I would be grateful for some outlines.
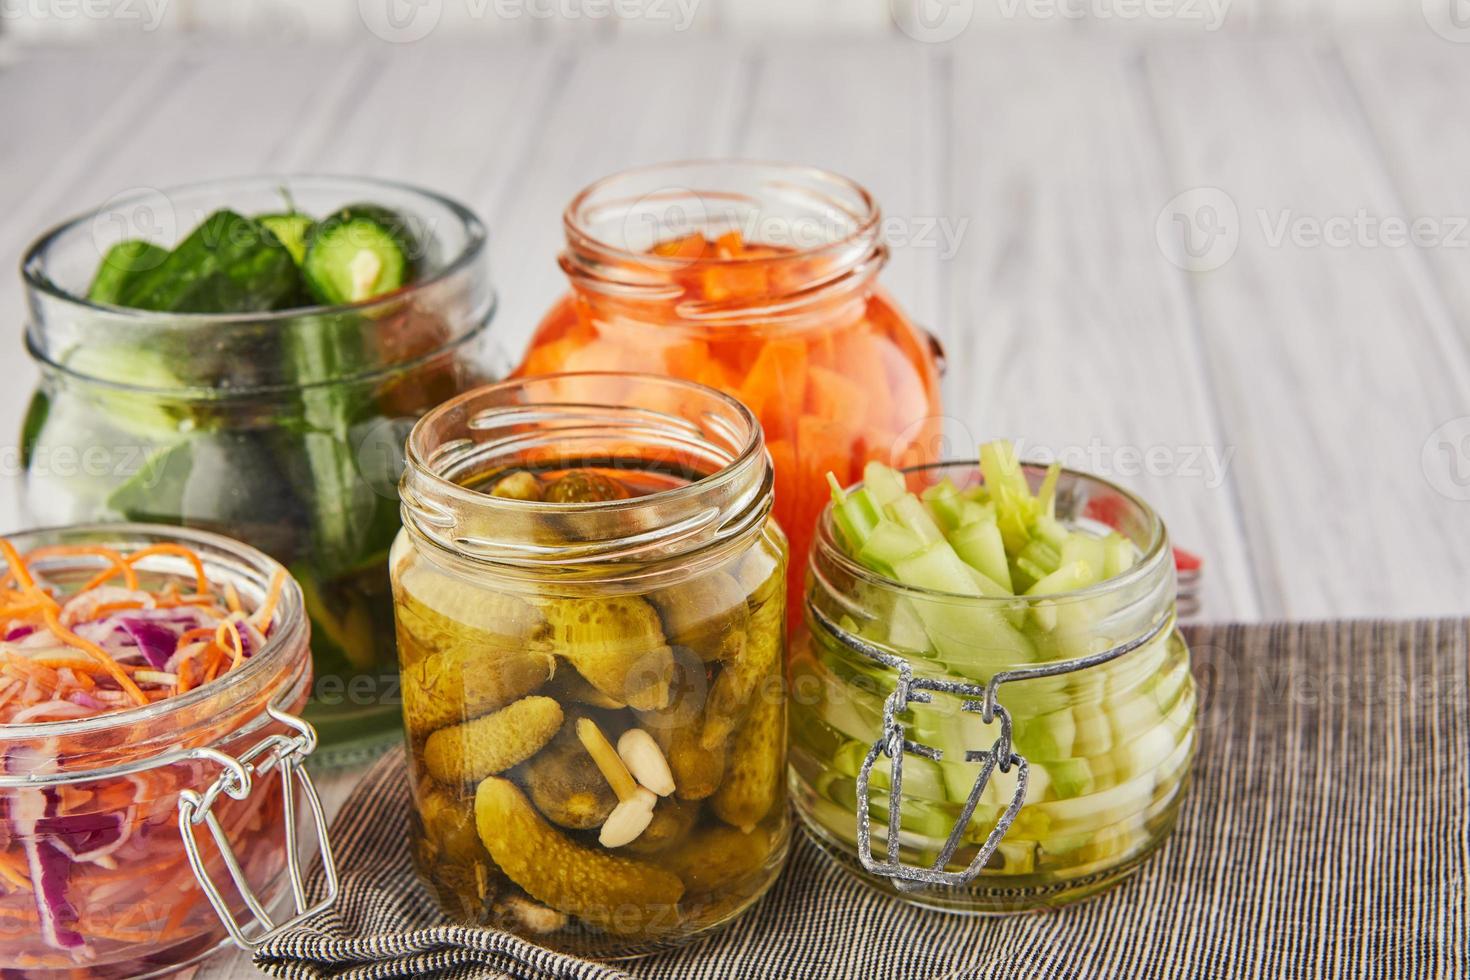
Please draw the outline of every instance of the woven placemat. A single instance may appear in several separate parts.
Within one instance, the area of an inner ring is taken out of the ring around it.
[[[913,909],[860,885],[800,835],[783,878],[760,905],[730,927],[688,947],[629,963],[604,965],[552,953],[502,932],[445,925],[412,870],[408,844],[408,795],[401,751],[383,759],[348,800],[332,828],[343,890],[335,908],[265,946],[256,963],[271,975],[295,978],[723,978],[1322,977],[1464,977],[1467,971],[1466,870],[1470,863],[1470,725],[1466,725],[1470,622],[1363,622],[1200,627],[1189,631],[1202,698],[1194,783],[1175,835],[1138,874],[1103,896],[1061,911],[999,918],[959,917]]]

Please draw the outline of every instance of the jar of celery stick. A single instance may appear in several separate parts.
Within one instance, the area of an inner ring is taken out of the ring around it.
[[[1121,488],[1079,472],[1061,470],[1048,494],[1058,527],[1096,551],[1109,572],[1087,585],[1042,595],[972,594],[917,586],[871,569],[873,542],[861,561],[846,547],[830,506],[820,520],[807,577],[805,625],[792,654],[790,777],[797,810],[814,839],[856,874],[919,905],[961,912],[994,913],[1053,907],[1100,892],[1136,869],[1169,835],[1187,785],[1194,745],[1195,691],[1188,650],[1176,627],[1174,569],[1164,525],[1150,506]],[[948,463],[907,470],[908,491],[943,486],[980,500],[987,494],[974,463]],[[1045,482],[1046,469],[1023,464],[1019,471],[1033,490]]]

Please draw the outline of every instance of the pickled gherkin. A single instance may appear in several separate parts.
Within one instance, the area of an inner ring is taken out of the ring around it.
[[[597,828],[607,819],[618,801],[612,789],[576,736],[576,716],[569,716],[552,742],[522,766],[519,772],[519,780],[538,809],[551,822],[570,829],[585,830]]]
[[[654,592],[650,598],[657,608],[671,643],[693,650],[704,661],[727,661],[742,652],[747,639],[748,614],[744,590],[736,579],[723,571],[716,570],[696,577],[679,586]]]
[[[628,489],[618,482],[596,471],[582,469],[569,472],[553,481],[545,487],[544,496],[545,501],[560,503],[580,503],[601,502],[625,499],[630,495]]]
[[[593,687],[615,701],[643,710],[655,710],[668,706],[674,665],[673,652],[667,644],[656,613],[646,600],[638,596],[589,596],[551,599],[540,607],[550,627],[550,642],[555,653],[569,662]]]
[[[562,725],[564,713],[557,702],[546,697],[531,696],[514,702],[498,711],[469,721],[439,729],[429,736],[424,744],[423,761],[428,772],[442,783],[453,784],[476,780],[490,774],[502,772],[529,758],[551,741]]]
[[[555,669],[555,662],[550,653],[533,651],[509,652],[456,648],[430,654],[405,669],[403,679],[403,707],[406,725],[411,732],[430,732],[466,718],[475,718],[496,710],[537,690],[551,678]]]
[[[656,934],[677,925],[676,909],[685,889],[679,876],[656,865],[583,846],[547,823],[513,782],[491,776],[479,784],[475,799],[476,823],[482,841],[492,858],[510,879],[532,896],[550,907],[619,934]]]
[[[765,603],[750,617],[751,629],[742,653],[722,671],[711,686],[705,728],[701,735],[701,745],[711,749],[718,748],[732,734],[759,694],[763,682],[773,676],[779,676],[778,667],[782,649],[780,626],[784,617],[783,603],[778,600]]]
[[[735,738],[731,751],[728,772],[710,802],[713,812],[727,823],[749,833],[773,808],[780,796],[785,771],[777,747],[784,744],[786,739],[785,699],[773,692],[758,699]]]

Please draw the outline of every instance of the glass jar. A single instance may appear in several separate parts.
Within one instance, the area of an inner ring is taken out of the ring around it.
[[[1095,477],[1063,469],[1055,494],[1058,521],[1097,534],[1115,530],[1133,542],[1140,557],[1131,569],[1086,590],[1036,597],[978,598],[911,588],[871,572],[845,555],[834,538],[830,509],[822,518],[809,569],[805,628],[794,643],[790,676],[792,691],[791,785],[798,811],[816,841],[861,877],[920,905],[957,911],[991,913],[1053,907],[1096,893],[1128,875],[1169,835],[1186,788],[1194,746],[1195,690],[1188,649],[1176,628],[1174,568],[1164,526],[1153,510],[1132,494]],[[947,477],[962,488],[981,482],[974,463],[925,466],[908,471],[910,489],[921,490]],[[1033,490],[1041,485],[1045,467],[1024,466]],[[889,828],[896,818],[902,830],[890,851]]]
[[[799,561],[805,559],[817,517],[828,499],[827,472],[845,484],[859,479],[864,462],[875,460],[897,466],[935,461],[940,451],[939,359],[934,341],[913,324],[875,280],[889,256],[880,236],[880,208],[865,188],[834,174],[808,167],[728,161],[680,163],[627,171],[596,182],[576,196],[563,214],[567,246],[559,259],[572,287],[540,323],[518,375],[601,369],[652,372],[698,381],[737,397],[756,412],[776,469],[776,515]],[[801,578],[792,577],[791,609],[799,609]]]
[[[601,957],[626,956],[677,943],[735,917],[770,887],[788,850],[789,822],[785,800],[785,539],[771,516],[773,478],[755,418],[738,402],[703,386],[651,375],[585,374],[509,381],[461,396],[427,415],[410,436],[403,487],[404,527],[392,556],[418,866],[450,918],[500,926],[555,948]]]
[[[228,882],[233,874],[219,843],[227,843],[260,909],[275,910],[305,858],[286,843],[296,800],[304,794],[321,829],[320,805],[300,763],[315,745],[310,728],[294,716],[307,700],[311,669],[307,620],[300,589],[287,578],[275,610],[268,641],[247,663],[202,686],[149,705],[71,720],[0,725],[0,794],[6,820],[0,838],[0,972],[9,977],[141,978],[168,974],[213,952],[236,936],[247,945],[261,930],[247,926],[253,911]],[[281,566],[254,549],[212,534],[120,523],[45,530],[7,536],[20,552],[56,545],[100,545],[131,552],[154,544],[183,544],[199,555],[212,582],[233,586],[248,609],[261,604]],[[36,558],[29,566],[61,590],[79,585],[110,564],[107,558],[72,554]],[[138,560],[140,575],[193,579],[192,565],[179,556],[161,554]],[[11,655],[0,652],[0,672]]]
[[[403,438],[414,420],[431,406],[484,381],[485,331],[494,305],[482,256],[485,230],[471,213],[451,201],[411,188],[381,181],[304,177],[230,180],[129,197],[56,228],[32,246],[22,266],[31,310],[26,343],[42,374],[22,432],[22,511],[29,524],[65,524],[95,520],[135,520],[197,527],[252,542],[285,564],[301,584],[312,625],[316,689],[307,716],[322,734],[325,761],[344,764],[369,755],[395,738],[399,710],[386,555],[399,526],[396,492]],[[403,214],[427,245],[419,282],[390,295],[358,305],[239,315],[165,314],[93,304],[84,298],[100,257],[113,241],[153,229],[176,238],[222,207],[250,214],[283,209],[283,194],[300,211],[321,216],[356,201],[369,201]]]

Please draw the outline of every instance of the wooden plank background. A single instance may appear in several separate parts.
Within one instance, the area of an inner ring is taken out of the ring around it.
[[[825,40],[710,31],[605,40],[532,34],[410,44],[317,41],[266,47],[199,39],[3,49],[0,73],[0,268],[14,270],[25,244],[45,227],[126,189],[266,171],[358,172],[407,179],[461,198],[487,220],[503,303],[493,329],[514,355],[564,283],[556,264],[562,207],[586,181],[626,166],[704,154],[793,159],[836,169],[871,186],[901,233],[946,226],[955,238],[898,244],[883,280],[949,350],[945,397],[957,453],[973,438],[1007,435],[1112,473],[1159,505],[1177,540],[1205,555],[1204,618],[1215,620],[1466,614],[1470,579],[1470,343],[1470,188],[1462,173],[1470,152],[1470,49],[1428,29],[1421,17],[1400,30],[1353,34],[1072,31],[1004,35],[975,30],[946,45],[882,36]],[[0,387],[0,461],[9,466],[32,373],[21,351],[23,299],[14,273],[0,276],[0,358],[13,382]],[[1433,234],[1418,244],[1387,244],[1383,221],[1427,222]],[[1176,263],[1180,228],[1227,247]],[[1310,231],[1357,221],[1343,240],[1313,241]],[[0,530],[18,520],[9,493],[0,498]],[[244,969],[227,959],[210,976]],[[327,783],[339,798],[350,776]]]

